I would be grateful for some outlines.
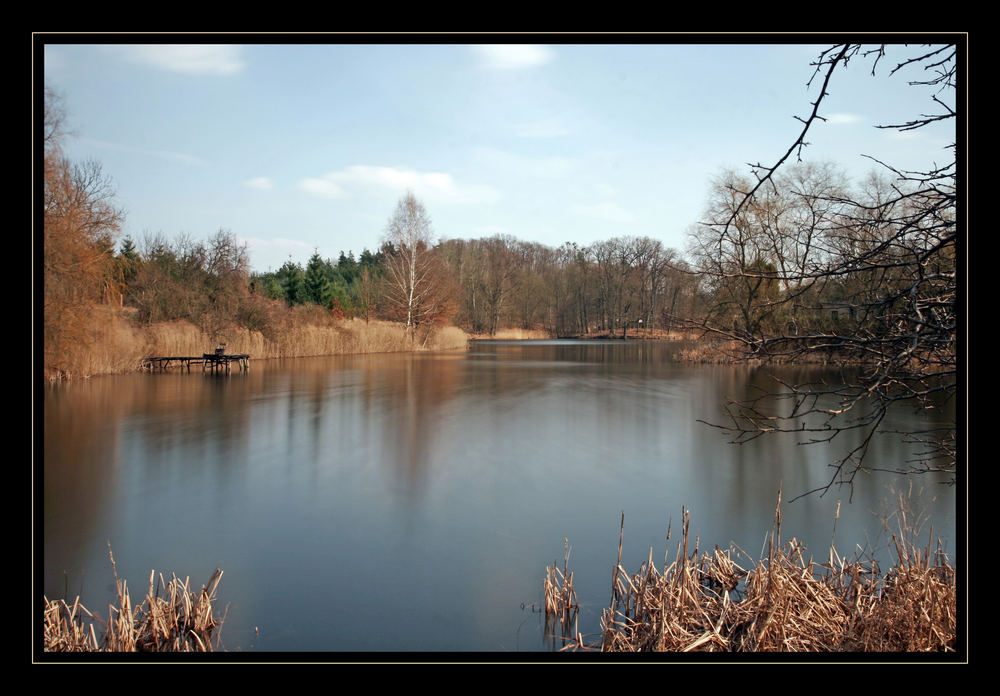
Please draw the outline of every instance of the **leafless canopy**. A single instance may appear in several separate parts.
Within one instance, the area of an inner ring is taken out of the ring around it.
[[[444,279],[437,253],[432,246],[433,236],[430,217],[425,207],[410,191],[399,200],[393,215],[388,222],[385,234],[385,300],[393,312],[405,320],[406,330],[412,342],[417,328],[421,326],[427,327],[446,314],[447,293],[443,291]]]
[[[905,403],[927,411],[940,409],[956,396],[958,194],[954,142],[948,147],[949,164],[930,163],[923,171],[902,171],[871,157],[882,169],[859,188],[849,188],[834,170],[804,163],[800,159],[810,127],[819,119],[827,87],[851,60],[870,60],[873,79],[887,79],[898,73],[920,73],[908,82],[913,88],[930,90],[929,101],[936,111],[881,128],[912,130],[956,118],[957,47],[953,45],[912,48],[843,44],[824,50],[813,64],[820,90],[796,140],[773,166],[751,165],[752,178],[729,172],[716,183],[708,217],[692,234],[692,255],[714,302],[710,311],[696,323],[702,328],[743,344],[749,357],[765,359],[814,359],[857,364],[857,376],[850,376],[841,384],[783,384],[757,401],[733,403],[728,431],[741,443],[769,432],[799,432],[809,441],[828,441],[847,430],[861,429],[860,443],[834,464],[835,473],[823,490],[836,483],[851,483],[863,464],[875,434],[882,432],[888,410]],[[898,471],[956,471],[956,426],[953,418],[924,432],[903,434],[926,447]],[[906,53],[886,76],[876,75],[881,60],[894,53]],[[787,399],[791,407],[775,410],[776,399]],[[794,153],[798,162],[787,163]]]

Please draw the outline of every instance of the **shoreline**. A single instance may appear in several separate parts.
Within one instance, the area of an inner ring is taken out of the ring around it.
[[[139,325],[122,313],[105,308],[96,308],[93,327],[87,345],[74,345],[72,351],[62,357],[62,367],[43,364],[43,382],[51,384],[75,381],[92,377],[144,371],[143,364],[150,356],[192,356],[211,352],[220,344],[226,344],[226,353],[250,356],[250,360],[400,352],[420,352],[464,348],[468,343],[468,335],[458,327],[447,325],[425,331],[419,330],[413,340],[408,336],[404,324],[382,320],[365,320],[356,318],[331,320],[321,324],[304,321],[290,322],[268,336],[260,332],[235,327],[223,328],[211,333],[185,320]]]

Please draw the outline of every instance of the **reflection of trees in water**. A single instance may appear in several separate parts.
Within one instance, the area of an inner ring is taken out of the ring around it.
[[[405,482],[407,491],[418,489],[431,464],[435,448],[439,443],[437,437],[441,424],[448,416],[462,362],[447,355],[435,356],[408,354],[389,360],[373,357],[359,361],[363,410],[367,424],[380,423],[380,428],[375,434],[381,438],[379,445],[389,453],[382,459],[392,462]]]
[[[250,428],[250,394],[259,389],[263,374],[252,375],[203,375],[199,374],[171,375],[164,380],[152,375],[145,400],[138,403],[134,413],[143,417],[128,420],[128,427],[143,439],[143,449],[157,456],[129,462],[130,467],[141,467],[149,477],[164,476],[166,472],[158,470],[169,462],[177,474],[199,476],[208,468],[216,473],[237,472],[245,469]]]
[[[857,386],[859,368],[855,366],[771,366],[748,368],[749,372],[730,370],[726,394],[719,402],[728,404],[724,411],[726,422],[712,421],[720,426],[732,426],[730,437],[736,441],[750,442],[773,430],[782,430],[786,439],[798,445],[837,442],[840,452],[820,447],[833,464],[839,464],[838,454],[865,446],[871,459],[868,468],[906,471],[926,447],[912,436],[917,433],[931,440],[948,438],[949,428],[938,427],[954,422],[954,403],[944,393],[937,395],[936,409],[915,408],[909,403],[884,404],[873,398],[864,398],[862,389]],[[882,446],[881,439],[889,441]]]
[[[103,509],[115,491],[115,453],[118,443],[119,402],[108,380],[95,379],[87,382],[58,385],[49,389],[44,398],[44,475],[44,504],[45,590],[50,598],[67,594],[69,599],[85,590],[83,573],[98,574],[100,569],[87,569],[82,561],[87,556],[89,541],[94,535],[98,518],[91,511],[95,509]]]
[[[589,362],[611,365],[671,362],[672,356],[678,349],[675,344],[669,343],[634,340],[626,341],[570,341],[522,344],[484,343],[477,344],[477,350],[492,351],[506,358],[519,358],[531,361],[550,361]]]
[[[887,434],[873,439],[868,456],[871,470],[863,485],[831,489],[826,496],[812,495],[796,498],[827,483],[839,449],[857,447],[867,435],[865,429],[841,429],[831,442],[817,442],[816,432],[787,432],[778,436],[747,439],[740,444],[703,422],[695,437],[695,457],[706,465],[693,468],[706,490],[716,490],[720,498],[715,508],[721,516],[720,527],[726,530],[767,530],[770,523],[769,512],[759,502],[776,497],[779,486],[783,491],[784,511],[790,531],[806,529],[805,519],[821,530],[827,522],[832,536],[837,502],[842,501],[837,537],[841,542],[851,538],[850,547],[841,551],[853,552],[853,543],[864,543],[863,530],[878,527],[873,513],[892,497],[892,487],[903,487],[911,483],[903,477],[888,472],[902,468],[916,448],[897,432],[913,432],[929,421],[928,413],[899,408],[892,411],[882,425]],[[850,370],[816,366],[768,366],[750,369],[740,366],[712,366],[713,379],[701,382],[703,393],[695,399],[709,406],[726,404],[728,400],[747,402],[755,400],[759,425],[764,415],[787,416],[795,402],[782,397],[781,383],[800,384],[812,382],[833,385],[851,382]],[[953,496],[952,488],[942,485],[950,479],[944,474],[922,477],[926,502],[937,496]],[[809,428],[823,421],[814,413],[796,421]],[[827,395],[816,403],[820,408],[837,408],[837,399]],[[824,537],[810,546],[821,556],[830,540]],[[704,420],[722,424],[717,415]],[[940,419],[954,418],[945,412]]]
[[[75,594],[84,578],[71,576],[86,573],[104,579],[108,530],[97,529],[107,517],[100,511],[119,509],[114,500],[128,499],[136,487],[154,490],[160,481],[191,476],[193,481],[209,467],[213,473],[244,467],[245,444],[249,428],[248,395],[263,375],[213,375],[171,373],[150,375],[109,376],[50,388],[44,399],[44,443],[45,589],[64,592],[62,572],[70,573],[68,591]],[[102,558],[98,567],[86,569],[90,558]],[[223,453],[216,444],[227,443]]]

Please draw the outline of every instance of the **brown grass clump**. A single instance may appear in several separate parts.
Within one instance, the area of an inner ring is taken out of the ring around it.
[[[652,553],[636,574],[629,574],[619,563],[614,567],[611,605],[603,613],[600,640],[587,646],[579,636],[566,647],[619,652],[665,651],[670,652],[956,652],[956,574],[942,550],[916,546],[911,529],[901,528],[901,535],[892,535],[897,564],[882,577],[874,560],[841,558],[831,543],[828,559],[822,564],[806,558],[804,546],[794,538],[782,546],[780,539],[780,498],[766,553],[756,563],[735,546],[725,551],[715,547],[711,553],[699,553],[698,540],[689,555],[689,511],[683,511],[683,529],[675,560],[661,573],[653,566]]]
[[[565,553],[563,567],[561,571],[555,561],[552,566],[546,568],[546,577],[543,583],[543,587],[546,635],[554,635],[554,628],[558,626],[559,634],[564,641],[574,638],[582,646],[582,639],[578,631],[577,624],[579,605],[573,583],[573,574],[567,570],[570,553],[568,538],[565,542]]]
[[[65,600],[51,601],[44,597],[43,624],[43,651],[48,652],[210,652],[218,648],[218,638],[213,646],[212,635],[221,625],[223,618],[215,616],[216,591],[223,572],[217,568],[208,582],[198,593],[191,589],[189,577],[181,580],[174,575],[169,583],[160,575],[157,583],[155,571],[151,572],[146,597],[134,607],[125,581],[115,576],[118,604],[109,606],[106,622],[82,606],[78,596],[70,606]],[[105,625],[101,630],[94,627],[99,624]],[[103,637],[98,641],[98,629]]]
[[[688,362],[707,364],[730,364],[738,362],[746,362],[749,358],[749,354],[744,344],[737,341],[712,341],[702,340],[681,349],[675,356],[677,360]]]

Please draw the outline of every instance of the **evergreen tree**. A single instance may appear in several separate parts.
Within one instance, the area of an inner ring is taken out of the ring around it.
[[[333,296],[333,285],[328,274],[329,264],[322,259],[317,250],[310,259],[307,265],[302,286],[304,300],[323,306],[329,306]]]
[[[357,277],[359,270],[359,266],[354,257],[353,252],[350,252],[346,255],[341,251],[336,268],[337,272],[344,282],[345,287],[351,285]]]
[[[289,306],[304,302],[303,295],[303,269],[297,264],[289,260],[280,268],[276,275],[276,279],[283,289],[284,298]]]

